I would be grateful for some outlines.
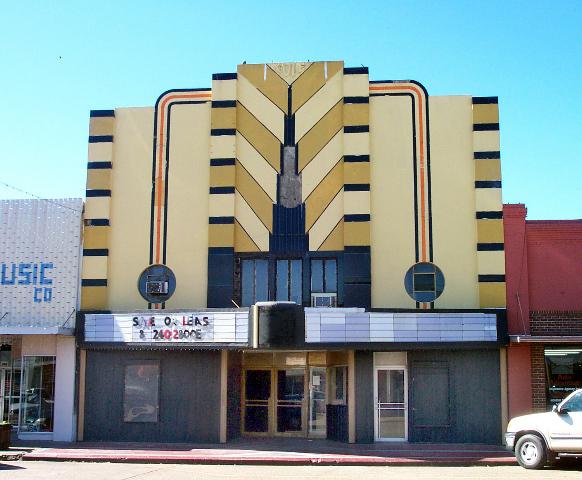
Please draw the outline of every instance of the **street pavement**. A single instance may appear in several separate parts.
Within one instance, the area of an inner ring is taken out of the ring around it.
[[[392,466],[289,466],[221,465],[128,464],[27,461],[0,462],[0,479],[51,480],[179,480],[186,479],[223,480],[232,479],[249,480],[292,479],[343,480],[419,480],[440,478],[444,480],[476,479],[515,480],[524,479],[565,480],[582,478],[582,463],[574,462],[538,471],[526,470],[517,466],[427,467]]]

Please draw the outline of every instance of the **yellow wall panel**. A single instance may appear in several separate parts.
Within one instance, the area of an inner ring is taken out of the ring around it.
[[[317,251],[342,251],[344,248],[344,231],[343,227],[344,223],[341,219],[336,226],[325,240],[321,245]]]
[[[234,237],[234,224],[208,224],[209,234],[209,247],[233,247]]]
[[[325,83],[324,72],[324,62],[316,62],[311,65],[300,77],[293,82],[292,93],[292,112],[294,113],[312,97],[319,89],[323,87]]]
[[[86,249],[101,249],[108,248],[109,242],[110,226],[85,226],[83,233],[83,247]]]
[[[82,263],[82,278],[87,279],[107,279],[108,275],[108,256],[83,256]]]
[[[238,222],[235,221],[234,229],[235,235],[235,240],[234,247],[236,252],[242,252],[247,253],[258,252],[260,251],[257,245],[255,244],[247,233]]]
[[[501,165],[500,160],[494,159],[489,159],[485,160],[479,159],[475,161],[475,180],[482,181],[496,181],[501,180]]]
[[[336,196],[339,191],[343,189],[343,162],[339,162],[318,186],[314,190],[305,202],[305,227],[308,232],[318,218]]]
[[[369,78],[367,74],[349,74],[344,76],[344,86],[343,88],[344,92],[344,96],[348,97],[353,96],[369,96]]]
[[[433,247],[435,263],[443,272],[445,279],[445,290],[435,302],[435,308],[478,308],[479,303],[477,277],[478,269],[476,253],[475,196],[474,179],[475,171],[472,140],[472,98],[468,96],[430,97],[430,114],[431,180],[433,235]]]
[[[109,136],[113,135],[114,129],[115,117],[90,117],[89,136]]]
[[[298,161],[299,167],[299,171],[302,171],[317,154],[343,127],[342,112],[342,103],[340,100],[298,143],[298,153],[299,157]]]
[[[213,194],[209,196],[209,217],[234,217],[234,200],[235,193],[231,194]]]
[[[478,243],[504,243],[503,219],[478,219],[477,222],[477,239]]]
[[[473,123],[477,124],[490,123],[499,123],[499,112],[497,104],[474,104],[473,107]]]
[[[404,288],[404,274],[415,262],[414,206],[412,201],[402,201],[414,198],[413,187],[413,159],[411,101],[408,97],[383,97],[370,97],[370,135],[371,233],[372,307],[415,308],[415,302],[409,297]],[[346,80],[353,75],[345,75]]]
[[[88,162],[111,162],[113,158],[113,142],[100,142],[98,143],[88,143]]]
[[[344,162],[344,180],[346,184],[370,184],[370,162]]]
[[[234,158],[236,154],[236,149],[235,136],[231,135],[224,135],[222,136],[212,136],[210,139],[210,158]]]
[[[287,112],[288,104],[288,87],[287,83],[265,64],[243,64],[237,66],[237,71],[240,79],[241,75],[245,77],[268,98],[284,112]]]
[[[500,188],[476,188],[475,193],[476,211],[502,211],[502,194]]]
[[[111,169],[87,169],[87,189],[100,189],[111,190]]]
[[[354,126],[355,125],[369,125],[369,104],[353,103],[349,103],[344,105],[344,125]]]
[[[499,131],[477,131],[473,133],[474,151],[478,152],[483,151],[500,151],[500,142]]]
[[[87,219],[105,219],[110,218],[110,197],[90,197],[86,199],[85,205],[84,218]],[[150,184],[151,182],[151,175],[150,177]]]
[[[256,214],[241,195],[237,193],[235,196],[235,213],[236,219],[248,234],[261,251],[269,251],[269,231]]]
[[[255,149],[239,132],[236,136],[237,153],[236,158],[247,171],[261,186],[269,196],[272,201],[276,203],[277,197],[277,172]]]
[[[211,129],[232,129],[236,128],[236,107],[230,108],[212,108],[211,119]]]
[[[344,222],[344,244],[347,246],[370,246],[370,222]]]
[[[331,170],[342,159],[343,145],[343,131],[339,131],[320,151],[313,159],[303,170],[301,174],[302,200],[304,201]]]
[[[108,289],[109,310],[129,310],[147,308],[147,303],[140,295],[136,286],[139,275],[149,265],[150,222],[152,182],[151,176],[153,139],[153,108],[124,108],[116,110],[114,156],[116,160],[112,175],[112,189],[115,193],[111,201],[111,226],[109,254]]]
[[[505,273],[505,251],[477,251],[478,261],[478,273],[481,275],[501,275]]]
[[[237,112],[237,129],[246,139],[269,163],[275,170],[279,171],[280,167],[280,141],[248,111],[242,104],[238,103]]]
[[[282,144],[284,141],[284,112],[280,110],[277,106],[268,99],[254,86],[243,76],[238,79],[237,86],[237,100],[261,123],[271,131],[278,139]]]
[[[273,232],[273,204],[270,198],[260,186],[244,168],[240,163],[237,163],[236,174],[236,189],[239,194],[243,196],[248,204],[255,213],[270,232]]]
[[[355,214],[370,214],[370,191],[344,191],[344,212],[346,215]]]
[[[228,165],[226,166],[210,166],[210,187],[214,187],[235,186],[235,165]]]
[[[309,232],[309,251],[317,251],[326,240],[337,225],[343,218],[343,190],[340,190],[336,196],[315,223]]]
[[[212,80],[212,100],[215,101],[236,100],[236,96],[237,80],[233,79],[231,80]]]
[[[87,287],[83,286],[85,287],[81,287],[81,310],[105,310],[109,309],[108,304],[108,287]]]
[[[479,286],[480,304],[480,308],[505,308],[506,304],[506,286],[505,282],[481,282]]]
[[[371,135],[367,132],[363,133],[352,133],[344,134],[344,155],[370,155],[370,137]]]
[[[343,95],[343,72],[338,72],[326,82],[326,84],[305,104],[295,113],[295,140],[298,141],[328,112],[342,99]]]

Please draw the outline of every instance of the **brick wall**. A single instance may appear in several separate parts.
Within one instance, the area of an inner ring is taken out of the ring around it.
[[[534,412],[541,412],[547,410],[546,390],[547,390],[546,379],[546,370],[544,352],[544,345],[532,344],[531,347],[531,367],[532,389],[532,397],[533,395],[532,407]]]
[[[532,311],[530,314],[530,326],[532,335],[556,335],[560,336],[575,335],[582,335],[582,312],[578,311]]]

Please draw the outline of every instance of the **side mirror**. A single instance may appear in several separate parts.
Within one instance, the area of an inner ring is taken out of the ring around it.
[[[553,412],[557,412],[558,409],[556,404],[555,403],[552,407],[551,411]]]
[[[567,408],[559,406],[556,407],[556,412],[560,415],[564,415],[568,414],[569,410]]]

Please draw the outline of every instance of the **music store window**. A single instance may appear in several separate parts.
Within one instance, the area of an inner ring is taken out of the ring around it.
[[[548,408],[558,403],[573,391],[582,387],[582,346],[556,347],[545,348],[545,355],[547,386],[547,394]]]

